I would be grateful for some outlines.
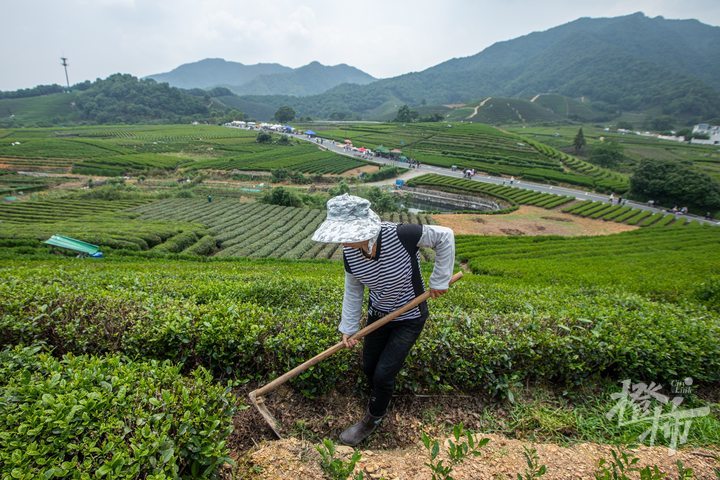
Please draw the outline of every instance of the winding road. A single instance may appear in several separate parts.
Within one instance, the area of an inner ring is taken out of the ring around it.
[[[530,182],[516,179],[511,186],[539,192],[573,196],[578,200],[609,201],[608,195],[585,191],[562,186],[556,186]],[[315,139],[309,138],[305,135],[291,134],[291,137],[317,144],[318,146],[336,154],[380,164],[404,167],[408,167],[406,163],[380,157],[374,157],[367,159],[357,152],[346,151],[342,145],[337,144],[331,140],[325,139],[323,144],[317,143]],[[464,178],[461,170],[453,171],[449,168],[427,165],[422,165],[418,168],[412,169],[400,178],[411,178],[420,174],[431,173],[458,178]],[[509,185],[510,179],[506,177],[475,175],[471,180],[485,183],[494,184]],[[650,211],[656,213],[668,213],[665,209],[650,206],[646,204],[627,200],[626,205],[642,210]],[[684,215],[676,214],[678,218],[688,218],[706,224],[720,226],[720,221],[708,220],[700,216],[689,214]]]

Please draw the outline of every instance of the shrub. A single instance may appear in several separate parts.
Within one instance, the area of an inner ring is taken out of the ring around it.
[[[261,200],[264,203],[283,206],[294,207],[301,207],[303,203],[300,197],[292,191],[281,187],[277,187],[265,192]]]
[[[272,135],[268,133],[262,131],[257,134],[256,138],[256,142],[259,143],[271,143],[272,141]]]
[[[116,356],[102,357],[67,355],[59,359],[40,352],[40,347],[26,348],[17,347],[0,353],[0,461],[8,477],[27,479],[73,476],[79,478],[103,477],[112,478],[194,478],[211,476],[222,463],[229,461],[226,440],[232,428],[235,399],[224,387],[214,384],[210,373],[200,368],[189,377],[181,376],[178,368],[166,362],[132,362]]]

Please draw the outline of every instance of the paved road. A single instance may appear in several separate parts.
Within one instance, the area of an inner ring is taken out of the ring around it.
[[[608,195],[595,193],[571,188],[535,183],[516,179],[511,186],[539,192],[573,196],[578,200],[609,201]],[[380,157],[371,157],[367,158],[356,152],[345,150],[343,146],[326,139],[319,146],[337,154],[381,164],[405,167],[409,166],[405,163]],[[423,173],[435,173],[441,175],[459,178],[463,178],[463,174],[460,170],[454,171],[449,168],[427,165],[422,165],[417,169],[412,170]],[[509,185],[509,178],[492,176],[476,175],[471,180],[485,183]],[[646,204],[627,200],[626,205],[639,209],[648,211],[666,213],[664,209],[653,207]],[[720,221],[707,220],[700,216],[687,214],[689,215],[676,215],[680,217],[685,217],[703,223],[713,225],[720,225]],[[318,142],[304,135],[290,135],[295,138],[313,143]]]

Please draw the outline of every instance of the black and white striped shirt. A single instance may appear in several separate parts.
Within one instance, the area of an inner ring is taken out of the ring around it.
[[[364,287],[369,287],[369,308],[388,313],[400,308],[425,291],[419,267],[419,247],[432,247],[436,252],[435,267],[430,279],[431,288],[441,290],[447,289],[454,265],[454,236],[452,230],[445,227],[409,224],[396,224],[383,222],[376,244],[376,252],[374,257],[366,258],[359,249],[347,247],[342,248],[346,274],[342,318],[339,329],[342,333],[350,335],[359,330]],[[423,303],[399,316],[394,322],[427,315],[427,304]]]

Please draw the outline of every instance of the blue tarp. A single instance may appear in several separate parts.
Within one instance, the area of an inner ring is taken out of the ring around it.
[[[307,135],[312,136],[316,135],[316,132],[315,132],[311,130],[308,130],[304,133]]]
[[[103,255],[98,246],[69,237],[60,235],[54,235],[49,239],[44,242],[44,243],[55,246],[68,249],[97,258],[102,258]]]

